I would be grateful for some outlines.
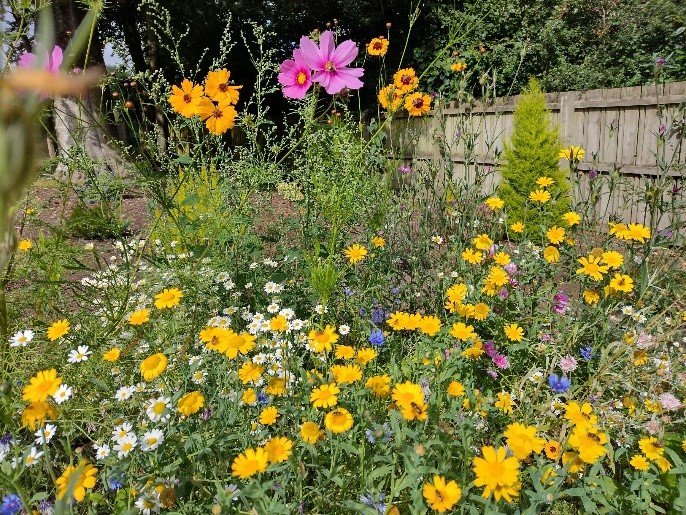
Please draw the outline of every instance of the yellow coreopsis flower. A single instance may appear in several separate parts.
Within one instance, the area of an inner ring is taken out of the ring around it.
[[[160,293],[155,296],[155,305],[158,309],[162,309],[171,308],[179,304],[180,300],[183,296],[183,293],[177,288],[172,288],[170,289],[165,289]]]
[[[525,227],[523,223],[521,222],[516,222],[512,224],[511,223],[510,228],[511,230],[516,233],[521,233],[523,232]]]
[[[362,261],[366,257],[368,253],[366,248],[359,244],[354,244],[344,249],[344,254],[348,260],[350,264],[356,264]]]
[[[566,213],[565,214],[561,216],[569,227],[572,227],[579,224],[581,220],[581,218],[579,214],[575,212],[571,211]]]
[[[516,458],[522,460],[528,457],[532,452],[537,453],[541,452],[545,443],[545,439],[535,436],[538,430],[535,426],[525,426],[519,423],[513,423],[508,425],[504,435],[506,439],[506,444]]]
[[[537,189],[539,190],[532,191],[529,195],[529,200],[543,204],[547,202],[551,199],[551,193],[546,190]]]
[[[72,495],[76,502],[80,502],[84,500],[87,489],[91,489],[95,486],[96,480],[97,469],[86,460],[83,460],[77,467],[69,465],[60,477],[56,481],[57,491],[58,489],[57,498],[62,499],[66,495],[67,490],[71,489]]]
[[[516,342],[521,341],[524,337],[524,331],[522,327],[515,323],[504,326],[504,331],[505,335],[510,341],[514,341]]]
[[[69,332],[70,328],[70,324],[68,320],[64,319],[55,322],[48,328],[47,332],[47,336],[50,341],[53,341],[64,336]]]
[[[449,510],[458,502],[461,497],[461,490],[453,479],[447,483],[445,478],[434,474],[432,483],[424,483],[422,490],[423,497],[433,510],[443,513]]]
[[[228,104],[237,104],[239,99],[239,90],[243,87],[229,84],[230,73],[227,69],[223,68],[222,69],[208,72],[205,82],[205,93],[214,101],[219,102],[228,101]]]
[[[269,460],[268,452],[261,448],[254,449],[249,447],[245,452],[238,455],[234,460],[232,464],[232,475],[241,479],[245,479],[254,475],[266,471]]]
[[[375,56],[385,56],[387,52],[389,45],[389,41],[385,37],[382,36],[375,38],[374,37],[371,41],[367,46],[367,51],[370,55]]]
[[[325,418],[325,427],[330,431],[334,433],[342,433],[348,431],[354,425],[354,419],[348,410],[342,407],[339,407],[328,413]]]
[[[501,209],[504,207],[505,203],[503,200],[498,197],[491,197],[487,199],[484,202],[487,206],[493,210],[496,210]]]
[[[19,241],[17,245],[17,249],[20,251],[26,251],[30,250],[33,246],[33,244],[30,240],[24,239],[20,241]]]
[[[494,406],[500,409],[503,413],[508,414],[513,412],[513,409],[516,405],[509,393],[505,392],[500,392],[497,394],[498,400],[494,404]]]
[[[197,391],[193,391],[183,396],[178,400],[177,409],[179,412],[186,416],[189,416],[193,414],[198,412],[204,405],[205,399],[201,392]]]
[[[546,235],[548,239],[551,243],[556,245],[564,241],[565,237],[565,229],[557,226],[554,226],[547,231]]]
[[[30,379],[29,383],[23,390],[22,395],[22,399],[31,403],[37,403],[46,401],[48,397],[54,394],[62,382],[62,378],[58,377],[55,369],[49,369],[47,370],[39,371],[35,376]]]
[[[492,494],[497,502],[503,497],[507,502],[511,502],[518,497],[521,486],[519,479],[519,461],[514,457],[506,457],[506,447],[500,447],[496,450],[493,446],[482,447],[482,457],[475,457],[472,462],[475,476],[474,485],[478,487],[485,487],[481,497],[488,499]]]
[[[420,92],[415,92],[409,94],[404,101],[404,106],[410,116],[421,116],[427,113],[431,108],[431,96]]]
[[[148,357],[141,363],[140,368],[141,374],[145,381],[150,381],[160,376],[167,368],[168,360],[166,356],[162,353],[157,353]]]
[[[205,91],[201,85],[196,85],[189,80],[184,79],[181,84],[181,88],[175,85],[172,86],[172,93],[168,100],[174,111],[187,118],[194,116],[197,112],[199,103]]]
[[[393,81],[395,88],[399,90],[402,94],[412,91],[417,88],[419,81],[414,69],[410,68],[405,68],[407,69],[402,69],[395,73],[393,77]]]

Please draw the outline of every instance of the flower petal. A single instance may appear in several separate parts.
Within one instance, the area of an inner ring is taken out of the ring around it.
[[[307,66],[313,70],[323,70],[326,62],[322,56],[319,48],[311,39],[306,36],[302,36],[300,42],[300,47],[302,56]]]
[[[320,38],[320,43],[319,47],[321,56],[324,58],[325,62],[328,61],[333,60],[333,56],[335,49],[335,45],[332,31],[325,31]]]
[[[337,68],[346,66],[352,62],[356,57],[358,53],[358,49],[355,43],[351,40],[346,40],[337,47],[333,52],[331,59]]]

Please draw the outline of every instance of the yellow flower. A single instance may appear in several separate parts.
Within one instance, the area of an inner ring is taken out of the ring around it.
[[[115,347],[103,353],[103,360],[114,363],[115,362],[119,359],[121,352],[120,348]]]
[[[27,427],[35,431],[37,427],[43,427],[45,420],[56,420],[58,415],[56,408],[46,402],[42,401],[40,402],[35,402],[26,407],[22,413],[21,418],[22,426]]]
[[[243,87],[241,86],[229,85],[230,72],[224,68],[223,69],[208,72],[205,82],[205,93],[213,100],[217,102],[227,101],[230,104],[237,104],[239,97],[239,90]]]
[[[524,331],[522,327],[515,323],[508,325],[504,327],[504,332],[506,337],[511,341],[517,342],[522,340],[524,336]]]
[[[325,384],[317,388],[313,389],[310,395],[310,401],[315,408],[327,408],[335,406],[337,403],[337,395],[341,392],[335,382],[330,384]]]
[[[499,251],[493,256],[493,260],[499,265],[504,266],[510,263],[511,262],[511,258],[509,254],[505,253],[506,252]]]
[[[541,176],[543,177],[539,177],[536,181],[536,184],[541,187],[548,187],[554,184],[554,180],[552,178],[545,176]]]
[[[568,472],[571,474],[575,474],[584,471],[584,462],[580,459],[578,453],[571,451],[569,451],[562,454],[562,463],[565,467],[569,462]]]
[[[382,248],[385,246],[386,242],[384,238],[380,236],[376,236],[371,239],[372,244],[377,248]]]
[[[410,116],[421,116],[427,113],[431,108],[431,99],[430,95],[419,92],[415,92],[409,94],[404,101],[404,106]]]
[[[264,372],[264,367],[251,361],[246,361],[241,367],[238,372],[239,378],[243,384],[247,384],[249,382],[257,382],[261,377]]]
[[[633,289],[633,281],[630,276],[624,274],[620,274],[616,273],[609,283],[610,288],[617,291],[621,291],[626,293],[630,293]]]
[[[36,375],[30,379],[30,383],[23,389],[22,395],[22,399],[31,403],[37,403],[46,401],[48,397],[54,394],[58,389],[62,381],[61,377],[58,377],[55,369],[50,369],[39,371]]]
[[[539,203],[543,204],[549,201],[552,195],[546,190],[537,189],[539,190],[532,191],[529,195],[529,199],[535,202],[539,202]]]
[[[57,499],[63,499],[67,492],[67,490],[71,490],[73,497],[77,502],[81,502],[85,497],[86,489],[91,489],[95,486],[96,480],[97,469],[86,460],[82,460],[78,467],[68,466],[60,477],[56,481],[57,491]]]
[[[503,208],[505,204],[503,200],[498,197],[488,197],[490,198],[486,199],[484,203],[490,208],[495,211],[496,210],[501,209]]]
[[[149,309],[142,309],[129,314],[129,324],[134,326],[141,325],[149,321],[150,319],[149,317],[150,313]]]
[[[367,46],[367,51],[370,55],[375,56],[385,56],[387,52],[389,44],[388,40],[382,36],[377,38],[373,38]]]
[[[560,257],[560,252],[556,247],[552,246],[547,246],[544,250],[543,255],[545,260],[549,263],[555,263],[559,261]]]
[[[178,400],[177,409],[179,412],[186,416],[189,416],[199,411],[204,405],[205,399],[201,392],[197,391],[193,391],[183,396]]]
[[[204,97],[199,100],[197,111],[198,116],[204,121],[207,128],[210,132],[216,135],[221,135],[234,126],[237,113],[231,102],[231,100],[227,97],[215,104],[208,97]]]
[[[269,330],[273,332],[282,332],[288,330],[288,322],[286,318],[282,315],[278,315],[274,317],[269,321]]]
[[[350,365],[335,365],[331,367],[331,371],[335,381],[339,384],[343,383],[347,383],[351,384],[358,381],[362,378],[362,372],[360,367],[355,364]]]
[[[403,103],[403,95],[402,91],[391,84],[386,86],[379,91],[378,95],[378,99],[383,109],[393,112],[400,108]]]
[[[454,397],[465,396],[465,388],[463,384],[457,381],[452,381],[448,386],[447,390],[447,394]]]
[[[506,451],[505,447],[499,447],[497,450],[492,446],[482,447],[483,458],[477,456],[472,460],[475,477],[474,484],[477,487],[485,487],[481,497],[488,499],[493,494],[496,502],[503,498],[508,502],[511,502],[518,497],[521,486],[519,479],[519,461],[514,457],[506,458]]]
[[[264,449],[268,456],[269,463],[280,463],[286,461],[290,456],[292,452],[293,443],[290,439],[283,437],[271,437],[264,445]]]
[[[175,288],[165,289],[160,293],[155,296],[155,306],[159,309],[171,308],[179,304],[180,300],[183,296],[183,293],[179,289]]]
[[[436,335],[440,330],[442,326],[442,323],[438,317],[434,316],[423,316],[420,321],[419,325],[419,329],[422,333],[432,337]]]
[[[423,496],[432,509],[441,513],[448,511],[460,500],[462,493],[456,482],[452,480],[446,483],[446,478],[434,474],[432,483],[425,483],[422,490]]]
[[[366,382],[365,386],[370,389],[375,396],[379,398],[384,398],[390,396],[390,385],[391,379],[388,375],[384,374],[370,377]]]
[[[461,341],[465,341],[471,338],[476,338],[477,336],[472,325],[466,325],[462,322],[454,323],[449,332],[450,335]]]
[[[521,222],[516,222],[512,224],[511,223],[510,228],[511,230],[516,233],[522,233],[525,227],[523,223]]]
[[[579,258],[578,262],[583,266],[575,271],[578,274],[586,275],[597,281],[602,280],[603,276],[608,270],[608,266],[600,264],[601,258],[590,254],[588,258],[584,257]]]
[[[420,385],[407,381],[406,382],[394,385],[392,397],[396,404],[402,408],[406,407],[410,407],[413,405],[425,405],[425,399],[424,392]]]
[[[592,290],[584,290],[583,295],[584,301],[588,304],[593,305],[598,303],[600,299],[600,295],[596,292]]]
[[[513,412],[513,407],[516,407],[516,403],[513,400],[509,393],[505,392],[499,392],[497,395],[498,399],[495,403],[494,406],[500,409],[503,413],[508,414]]]
[[[580,161],[584,157],[585,153],[584,149],[579,146],[572,146],[562,149],[559,154],[559,158],[564,159],[571,161]]]
[[[585,428],[577,426],[572,432],[568,439],[569,445],[578,452],[579,459],[586,463],[592,464],[607,453],[605,446],[607,442],[607,435],[595,426],[590,426]]]
[[[270,425],[274,424],[279,416],[280,416],[276,407],[270,406],[265,408],[260,412],[259,419],[260,424],[266,425]]]
[[[547,231],[546,235],[549,241],[553,244],[558,244],[564,241],[565,237],[565,229],[559,227],[555,225]]]
[[[491,238],[486,234],[481,234],[472,240],[472,241],[477,250],[489,250],[493,246],[493,242]]]
[[[362,367],[371,361],[376,358],[377,354],[375,350],[371,348],[364,348],[358,350],[356,360]]]
[[[617,269],[621,267],[624,261],[623,255],[619,252],[610,250],[602,253],[602,262],[608,266],[608,267],[613,269]]]
[[[561,446],[559,441],[549,440],[544,444],[544,451],[546,455],[549,459],[556,460],[560,457],[560,450]]]
[[[545,443],[544,439],[535,436],[537,429],[535,426],[525,426],[519,423],[513,423],[508,425],[504,435],[506,439],[506,444],[516,458],[520,460],[526,459],[532,452],[537,453],[541,452]]]
[[[452,72],[456,72],[458,73],[464,71],[467,67],[466,63],[461,62],[457,62],[452,64],[450,68]]]
[[[635,350],[632,357],[634,366],[637,367],[642,366],[646,364],[648,360],[648,355],[647,351],[643,350]]]
[[[65,319],[56,321],[48,328],[47,332],[47,336],[50,341],[53,341],[64,336],[69,332],[70,328],[70,323]]]
[[[158,353],[148,357],[141,363],[140,368],[141,373],[145,381],[150,381],[160,376],[167,368],[168,360],[166,356],[162,353]]]
[[[24,239],[20,241],[19,241],[17,245],[17,249],[20,251],[26,251],[30,250],[33,246],[31,240]]]
[[[481,341],[477,339],[472,346],[467,348],[461,352],[461,355],[470,359],[477,359],[485,352],[483,349],[483,345]]]
[[[319,440],[322,435],[322,432],[319,426],[315,422],[307,421],[303,423],[300,429],[300,435],[304,441],[311,444],[315,444]]]
[[[254,475],[265,471],[268,465],[269,458],[267,452],[262,448],[252,449],[254,448],[248,448],[245,452],[238,455],[234,460],[232,464],[232,475],[241,479],[245,479]]]
[[[656,461],[656,463],[662,472],[665,473],[669,471],[672,467],[672,464],[663,456],[659,456]]]
[[[335,328],[327,324],[323,331],[319,330],[311,330],[308,335],[308,339],[312,342],[315,352],[327,352],[332,350],[332,345],[338,341],[339,335],[335,332]]]
[[[325,427],[330,431],[334,433],[342,433],[348,431],[353,425],[354,421],[352,416],[348,410],[342,407],[339,407],[328,413],[325,418]]]
[[[358,244],[354,244],[348,247],[344,250],[344,254],[348,260],[350,264],[355,264],[362,261],[367,255],[367,249],[363,246]]]
[[[579,214],[575,212],[571,211],[566,213],[565,214],[561,216],[569,227],[572,227],[580,223],[581,218]]]
[[[353,347],[346,345],[336,345],[336,351],[335,355],[336,359],[352,359],[355,355],[355,350]]]
[[[407,93],[413,90],[418,86],[419,80],[415,73],[414,69],[410,68],[400,70],[394,74],[393,79],[394,86],[402,93]]]
[[[633,456],[629,463],[636,470],[643,471],[647,471],[650,466],[648,460],[642,455],[638,454]]]
[[[585,429],[594,425],[597,424],[597,416],[592,413],[592,406],[587,403],[580,405],[574,401],[569,403],[565,407],[565,413],[564,418],[569,421],[577,428]]]
[[[187,118],[194,116],[197,112],[198,107],[200,100],[203,96],[204,92],[203,87],[195,84],[189,80],[184,79],[181,84],[181,88],[175,85],[172,86],[172,94],[168,100],[174,111]]]
[[[658,445],[657,444],[657,437],[652,437],[647,436],[640,439],[638,443],[641,452],[645,455],[647,459],[654,461],[664,454],[664,448]]]
[[[461,254],[463,259],[469,263],[474,265],[479,263],[484,259],[483,253],[477,252],[470,248],[466,248]]]
[[[481,321],[486,319],[487,316],[491,309],[484,303],[479,303],[474,306],[474,312],[473,317],[477,320]]]
[[[255,404],[257,400],[257,396],[255,391],[254,388],[249,388],[244,391],[242,395],[241,400],[244,404],[251,405]]]

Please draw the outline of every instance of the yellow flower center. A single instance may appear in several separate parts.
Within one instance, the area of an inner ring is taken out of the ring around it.
[[[296,81],[298,85],[302,85],[306,82],[307,78],[307,76],[304,72],[300,72],[297,74]]]
[[[334,72],[336,71],[336,67],[333,61],[327,61],[325,65],[325,70],[329,72]]]

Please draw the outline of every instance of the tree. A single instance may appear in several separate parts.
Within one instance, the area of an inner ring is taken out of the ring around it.
[[[545,97],[536,80],[532,79],[515,108],[513,133],[509,142],[505,144],[503,156],[507,162],[500,168],[502,178],[499,188],[499,195],[505,202],[511,222],[522,221],[525,225],[538,226],[552,225],[569,209],[570,199],[568,194],[569,186],[567,174],[558,167],[559,153],[562,146],[558,128],[551,127],[549,113],[545,108]],[[529,193],[537,189],[546,189],[552,197],[546,204],[539,204],[529,201]],[[554,183],[546,188],[540,188],[535,181],[542,177],[550,177]],[[540,206],[550,213],[552,220],[542,215]]]

